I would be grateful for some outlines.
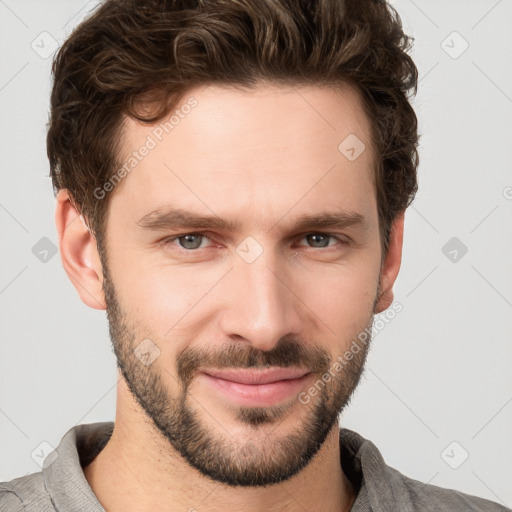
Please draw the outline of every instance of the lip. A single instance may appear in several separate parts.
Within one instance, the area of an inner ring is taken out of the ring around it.
[[[203,372],[213,377],[233,382],[250,385],[270,384],[269,383],[300,378],[310,372],[306,369],[277,367],[268,369],[225,369],[221,370],[211,369],[203,370]]]
[[[311,376],[311,372],[305,369],[289,368],[274,368],[262,370],[246,369],[205,370],[198,375],[205,382],[209,390],[217,391],[230,401],[239,405],[264,407],[278,403],[297,395]]]

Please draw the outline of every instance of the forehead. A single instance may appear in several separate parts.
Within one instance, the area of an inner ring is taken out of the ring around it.
[[[155,208],[168,204],[221,216],[247,216],[250,211],[257,222],[273,225],[278,217],[295,208],[311,214],[329,207],[365,210],[368,215],[374,207],[374,161],[371,144],[369,122],[364,112],[359,92],[346,85],[338,87],[261,85],[248,89],[209,85],[190,90],[169,114],[151,126],[132,119],[125,120],[120,157],[123,177],[116,183],[111,200],[111,210],[121,210],[124,217],[133,222]]]

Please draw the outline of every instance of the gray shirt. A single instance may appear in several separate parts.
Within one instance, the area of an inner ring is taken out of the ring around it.
[[[0,483],[0,512],[56,512],[105,512],[85,478],[82,468],[89,464],[105,446],[113,431],[114,422],[102,422],[75,426],[65,434],[56,450],[46,457],[42,471]],[[408,512],[412,511],[437,512],[512,512],[512,510],[496,503],[457,491],[426,484],[409,478],[387,465],[377,447],[357,433],[340,427],[341,466],[357,491],[357,497],[350,512]]]

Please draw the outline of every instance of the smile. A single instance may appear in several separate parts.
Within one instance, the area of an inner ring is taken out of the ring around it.
[[[231,401],[243,406],[268,406],[276,404],[286,399],[297,395],[309,379],[311,374],[307,369],[287,368],[273,368],[263,370],[247,369],[205,370],[198,375],[210,388],[222,394]]]

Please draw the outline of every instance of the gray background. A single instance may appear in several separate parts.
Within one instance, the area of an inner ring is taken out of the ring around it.
[[[342,416],[342,424],[372,440],[381,450],[386,462],[412,478],[476,495],[512,506],[512,277],[512,58],[512,1],[393,1],[408,32],[415,37],[414,57],[420,70],[419,92],[413,103],[420,121],[421,143],[420,190],[406,217],[403,261],[394,296],[404,309],[376,335],[365,375],[351,405]],[[51,253],[58,241],[53,218],[55,206],[45,149],[45,126],[48,110],[51,52],[97,2],[0,0],[0,71],[1,159],[0,216],[2,244],[0,268],[0,482],[40,470],[37,454],[48,452],[74,424],[114,419],[116,375],[105,313],[83,305],[62,267],[59,255]]]

